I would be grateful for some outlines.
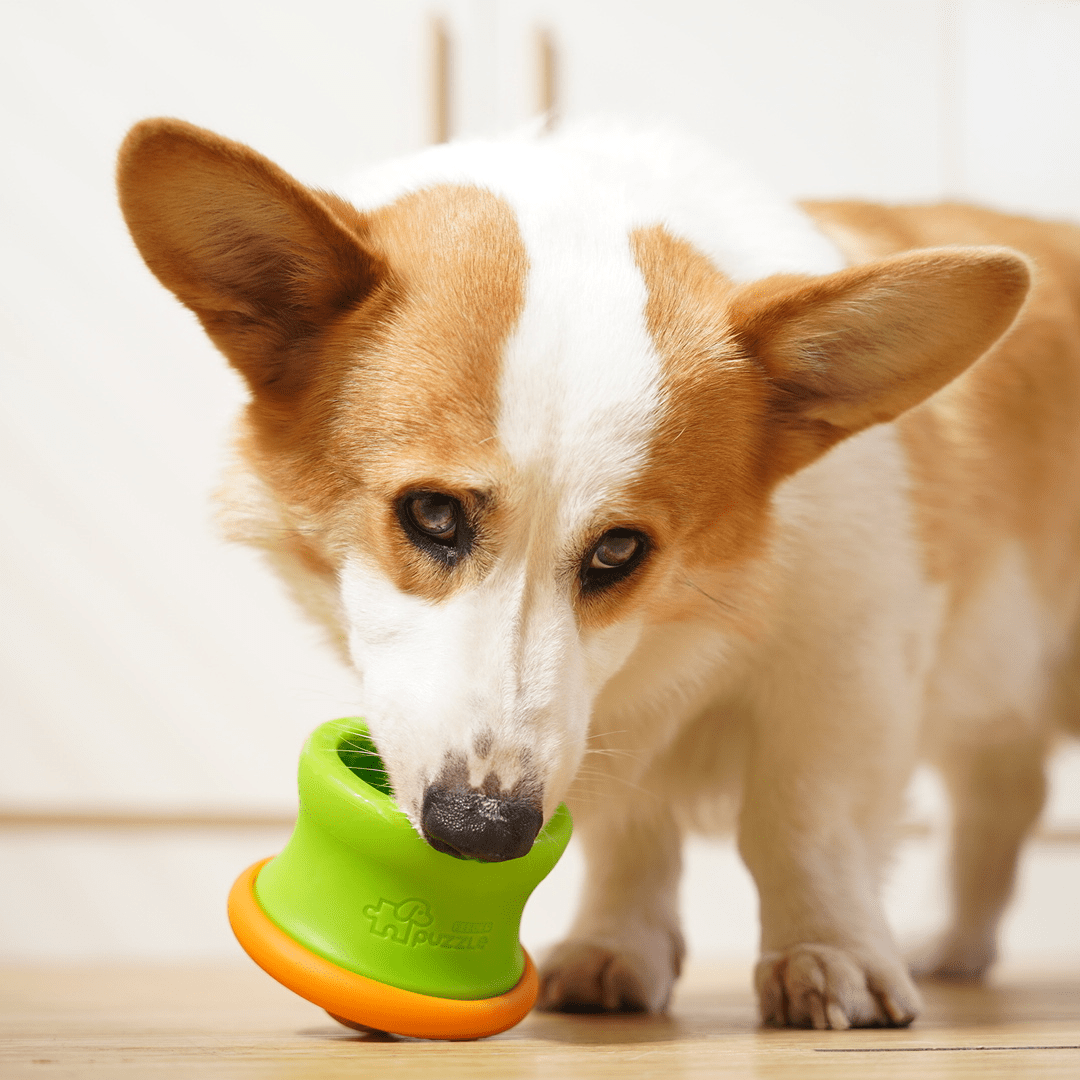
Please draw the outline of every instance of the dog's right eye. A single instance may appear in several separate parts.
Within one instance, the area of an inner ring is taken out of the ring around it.
[[[415,545],[442,562],[452,564],[467,551],[472,536],[460,501],[452,496],[437,492],[417,491],[408,493],[398,500],[397,513],[404,532]]]
[[[444,542],[452,542],[456,533],[458,505],[456,499],[431,493],[422,493],[408,497],[407,508],[412,524],[426,535]]]

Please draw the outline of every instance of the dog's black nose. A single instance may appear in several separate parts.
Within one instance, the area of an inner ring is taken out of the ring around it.
[[[533,801],[513,796],[490,796],[479,792],[432,786],[426,791],[422,809],[422,829],[427,842],[438,851],[460,858],[496,862],[518,858],[528,854],[542,824],[542,812]]]

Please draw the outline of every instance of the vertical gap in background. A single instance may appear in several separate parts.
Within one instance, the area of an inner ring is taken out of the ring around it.
[[[450,89],[452,57],[449,33],[445,19],[435,14],[430,22],[431,74],[431,141],[436,144],[449,141],[451,134],[451,116]]]
[[[940,19],[941,43],[941,158],[940,188],[942,197],[949,200],[961,200],[967,197],[964,164],[963,71],[962,27],[964,20],[964,0],[941,0]]]
[[[544,131],[553,131],[560,119],[558,95],[559,86],[558,81],[559,76],[558,55],[554,39],[550,30],[545,27],[537,27],[535,31],[535,48],[537,83],[537,101],[538,113],[543,119]]]

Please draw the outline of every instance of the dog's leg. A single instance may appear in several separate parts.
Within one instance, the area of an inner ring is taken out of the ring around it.
[[[681,865],[681,835],[673,819],[661,808],[649,816],[624,803],[616,815],[609,805],[601,819],[583,818],[576,828],[586,853],[586,880],[580,909],[568,939],[555,947],[542,966],[539,1008],[551,1011],[580,1012],[664,1012],[685,951],[677,912],[677,888]]]
[[[942,757],[941,766],[953,804],[951,884],[952,908],[950,925],[938,944],[914,965],[916,973],[944,979],[978,979],[996,959],[998,924],[1012,892],[1021,845],[1040,815],[1045,795],[1045,738],[1034,730],[1026,737],[989,745],[957,747]]]
[[[766,1023],[820,1028],[907,1025],[919,1010],[920,1000],[886,923],[879,893],[882,869],[913,753],[913,727],[907,714],[887,713],[890,687],[886,681],[877,694],[851,694],[851,673],[818,681],[817,697],[785,679],[786,708],[776,702],[756,719],[739,828],[739,847],[759,889],[762,928],[761,955],[755,974],[762,1018]],[[822,684],[845,687],[847,700],[823,700]]]

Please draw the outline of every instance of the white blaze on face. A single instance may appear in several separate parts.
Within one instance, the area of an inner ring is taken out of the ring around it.
[[[592,525],[591,515],[614,499],[643,465],[659,399],[659,359],[643,321],[647,290],[631,253],[629,232],[632,225],[618,207],[579,199],[575,204],[569,191],[564,204],[555,193],[551,204],[515,208],[530,260],[525,309],[506,351],[500,388],[499,440],[515,466],[517,481],[534,487],[534,498],[555,497],[560,531]]]
[[[513,506],[523,542],[517,558],[528,581],[555,585],[531,589],[520,630],[525,651],[542,659],[527,674],[543,686],[563,685],[563,701],[549,700],[534,719],[559,739],[561,754],[553,780],[568,785],[584,751],[592,703],[599,690],[629,656],[641,633],[638,620],[601,631],[579,630],[573,614],[573,583],[567,580],[566,568],[577,566],[587,544],[607,527],[641,524],[619,516],[623,492],[645,464],[660,398],[660,362],[643,318],[648,293],[629,246],[632,218],[616,193],[595,191],[573,175],[553,179],[542,198],[515,207],[530,263],[523,314],[505,352],[500,389],[499,442],[511,461]],[[567,641],[561,652],[544,647],[547,639]]]
[[[342,573],[342,598],[351,628],[350,650],[363,679],[363,708],[403,806],[416,822],[424,790],[453,755],[467,760],[473,784],[492,771],[506,791],[525,775],[543,791],[545,813],[550,815],[571,782],[584,750],[591,705],[600,688],[630,654],[639,634],[638,624],[580,631],[576,617],[574,573],[587,543],[609,526],[636,524],[619,517],[620,494],[644,464],[659,402],[660,363],[644,322],[646,287],[633,259],[629,235],[635,223],[616,193],[599,189],[569,162],[539,158],[482,181],[513,208],[529,262],[524,309],[504,352],[499,389],[498,439],[509,468],[498,493],[508,506],[511,536],[504,537],[498,563],[480,584],[435,602],[400,593],[378,568],[354,558]],[[482,761],[474,750],[478,743],[488,749]]]

